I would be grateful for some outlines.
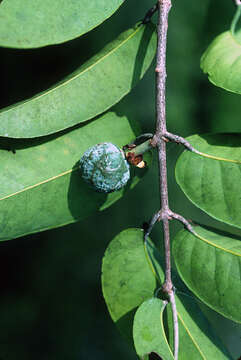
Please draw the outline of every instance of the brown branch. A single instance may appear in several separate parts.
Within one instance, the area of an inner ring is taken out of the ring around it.
[[[161,140],[163,140],[167,142],[170,141],[174,142],[178,144],[182,144],[186,149],[197,154],[202,155],[202,153],[196,149],[184,138],[178,135],[171,133],[166,130],[166,131],[162,133],[160,138],[155,134],[151,140],[151,145],[154,147],[156,147]]]
[[[165,134],[167,133],[166,122],[166,50],[168,21],[168,15],[172,5],[170,0],[158,0],[158,25],[157,29],[158,37],[157,53],[156,76],[156,131],[153,139],[152,144],[157,146],[158,152],[159,171],[160,181],[161,208],[160,213],[163,226],[165,253],[165,280],[162,288],[167,295],[171,304],[173,317],[174,339],[174,358],[177,360],[178,358],[179,337],[177,311],[176,306],[172,280],[171,277],[171,260],[170,237],[169,223],[170,217],[170,212],[168,198],[167,170],[166,151],[166,143]]]
[[[153,228],[157,221],[158,222],[160,219],[160,213],[158,210],[158,212],[154,214],[152,218],[146,231],[145,232],[144,239],[146,243],[147,239],[151,232]]]
[[[182,223],[187,230],[193,234],[196,235],[196,233],[193,228],[189,221],[187,220],[181,215],[174,212],[170,211],[170,217],[173,219],[177,220]]]
[[[201,152],[200,152],[196,149],[184,138],[178,135],[176,135],[167,131],[166,132],[164,136],[164,137],[176,143],[181,144],[188,150],[197,154],[201,155]]]

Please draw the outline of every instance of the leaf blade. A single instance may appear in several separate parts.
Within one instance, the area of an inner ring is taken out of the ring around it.
[[[155,298],[151,298],[143,303],[138,309],[135,315],[133,327],[133,334],[136,351],[139,356],[144,356],[153,352],[159,355],[164,360],[173,360],[174,358],[166,338],[163,322],[163,314],[166,304],[162,300]]]
[[[207,360],[212,358],[215,359],[231,359],[230,355],[214,334],[210,325],[206,319],[198,304],[198,300],[193,297],[184,294],[177,291],[176,296],[176,302],[179,324],[179,356],[180,360],[187,360],[187,353],[189,359],[194,359]],[[170,339],[172,336],[173,329],[170,304],[167,308],[168,315],[167,319],[168,327],[168,333]]]
[[[144,301],[152,297],[156,284],[155,278],[148,262],[143,243],[143,231],[140,229],[128,229],[123,231],[114,238],[107,248],[103,259],[102,268],[102,291],[110,314],[120,331],[127,336],[128,340],[132,343],[132,328],[133,316],[136,308]]]
[[[156,44],[155,26],[150,24],[146,26],[140,25],[128,30],[121,34],[118,38],[108,45],[99,53],[61,82],[49,89],[27,100],[1,110],[0,113],[0,136],[16,138],[29,138],[43,136],[57,132],[93,118],[107,110],[116,103],[131,90],[144,75],[151,63],[155,54]]]
[[[177,162],[175,174],[177,182],[185,194],[194,204],[214,218],[222,221],[228,224],[241,228],[241,190],[240,186],[241,178],[241,145],[241,134],[211,134],[209,135],[195,135],[188,138],[194,147],[203,153],[201,156],[186,151],[182,153]]]
[[[239,268],[241,265],[241,246],[240,239],[225,236],[213,231],[209,231],[202,227],[195,227],[194,229],[197,234],[196,236],[184,230],[180,231],[173,240],[173,252],[176,265],[179,273],[182,279],[192,292],[210,307],[224,316],[236,322],[241,322],[241,309],[240,300],[241,296],[240,281],[240,273]]]
[[[108,247],[105,256],[102,267],[102,287],[106,303],[112,319],[116,324],[119,329],[128,339],[132,344],[132,327],[135,308],[139,306],[152,298],[157,286],[158,289],[164,281],[164,261],[152,242],[148,240],[146,250],[143,241],[143,231],[140,229],[128,229],[123,231],[114,238]],[[181,346],[179,354],[180,360],[197,359],[204,360],[199,353],[204,353],[207,358],[229,359],[231,358],[212,332],[206,318],[201,311],[197,304],[197,299],[188,295],[189,291],[180,279],[177,273],[173,273],[173,280],[176,291],[175,296],[177,303],[181,339],[188,345],[189,352],[185,346]],[[167,334],[169,339],[169,343],[172,343],[172,317],[166,320],[164,315],[164,321],[165,329],[168,324]],[[190,336],[194,332],[194,342]],[[189,357],[192,353],[197,357]],[[111,257],[111,261],[107,260],[106,257]],[[220,357],[211,357],[216,354]],[[156,276],[152,273],[154,268]],[[158,314],[158,322],[161,317]],[[181,321],[185,324],[183,328]],[[201,351],[196,349],[201,347]],[[201,318],[198,317],[201,312]],[[147,351],[144,349],[143,354]],[[184,306],[182,304],[185,299]],[[155,279],[158,280],[156,284]]]
[[[86,0],[79,1],[73,0],[36,0],[33,2],[20,2],[17,0],[5,0],[0,7],[0,15],[1,19],[0,26],[0,46],[19,48],[34,48],[61,43],[75,38],[89,31],[104,21],[109,17],[120,7],[124,0],[115,0],[111,1],[105,0],[100,1],[94,0],[90,2]]]
[[[201,59],[201,68],[203,72],[207,74],[210,81],[215,85],[229,91],[239,94],[241,94],[240,69],[241,57],[241,53],[240,32],[233,36],[231,32],[228,31],[221,34],[212,42],[203,55]]]
[[[1,206],[0,215],[1,240],[11,239],[31,233],[65,225],[79,220],[89,215],[95,211],[104,209],[120,198],[130,188],[137,182],[141,173],[134,173],[132,180],[133,184],[129,183],[126,187],[117,192],[106,195],[94,191],[81,179],[78,169],[78,162],[81,156],[87,148],[97,143],[106,141],[113,142],[120,147],[133,140],[138,129],[135,123],[130,123],[126,117],[119,118],[115,113],[108,113],[95,121],[59,136],[52,136],[48,141],[38,140],[38,144],[34,142],[35,146],[20,145],[15,155],[5,150],[0,150],[1,156],[1,177],[0,202]]]

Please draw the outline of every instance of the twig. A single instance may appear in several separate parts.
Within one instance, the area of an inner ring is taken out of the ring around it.
[[[241,14],[241,0],[235,0],[235,3],[237,7],[236,12],[233,18],[230,29],[231,32],[234,36],[235,32],[236,26],[240,18]]]
[[[142,19],[142,24],[148,24],[146,23],[150,22],[151,19],[154,14],[158,9],[158,3],[156,3],[152,8],[148,10],[143,20]]]
[[[193,228],[189,221],[187,220],[181,215],[174,212],[170,211],[170,215],[172,219],[175,219],[182,223],[187,230],[193,234],[196,235],[196,233]]]
[[[170,140],[171,141],[175,142],[179,144],[181,144],[188,150],[192,152],[196,153],[200,155],[201,153],[196,149],[184,138],[178,135],[173,134],[167,131],[166,132],[164,136],[164,137]]]
[[[171,304],[173,318],[174,340],[174,356],[175,360],[178,360],[179,336],[177,312],[173,287],[171,276],[171,261],[170,238],[169,222],[170,218],[170,212],[168,198],[167,170],[166,155],[166,140],[163,138],[167,132],[166,125],[166,58],[167,28],[168,30],[168,15],[172,5],[170,0],[158,0],[158,25],[157,29],[158,37],[157,55],[156,74],[156,132],[153,140],[160,139],[157,143],[159,166],[160,184],[161,206],[161,215],[164,235],[165,255],[165,280],[163,286],[163,290],[167,295]]]
[[[177,310],[176,306],[175,297],[174,291],[172,291],[169,295],[171,307],[172,309],[173,322],[174,330],[174,332],[176,328],[177,330],[178,332],[178,317]],[[174,337],[174,358],[177,359],[178,359],[178,355],[179,341],[179,336],[175,336]],[[177,352],[175,352],[176,348],[177,350]],[[178,333],[176,334],[178,335]]]
[[[151,145],[154,147],[156,147],[161,140],[163,140],[167,142],[170,141],[174,142],[178,144],[182,144],[186,149],[197,154],[202,155],[204,154],[202,153],[196,149],[184,138],[178,135],[171,133],[166,130],[166,131],[162,133],[161,137],[159,137],[155,134],[151,140]]]
[[[158,212],[154,214],[150,222],[147,230],[145,231],[144,240],[146,242],[148,237],[150,234],[156,222],[160,220],[160,213],[158,210]]]

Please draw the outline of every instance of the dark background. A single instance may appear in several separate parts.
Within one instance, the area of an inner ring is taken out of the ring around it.
[[[154,161],[154,167],[140,184],[112,207],[81,222],[53,230],[2,243],[0,249],[0,360],[65,360],[120,359],[133,360],[137,357],[121,337],[110,319],[102,296],[100,284],[101,260],[107,245],[116,234],[129,227],[141,227],[159,207],[159,200],[157,169]],[[234,12],[233,1],[218,1],[210,0],[194,1],[186,0],[174,1],[170,17],[167,61],[168,66],[167,113],[169,130],[185,136],[198,132],[241,132],[240,113],[241,105],[240,96],[226,92],[210,84],[199,68],[200,56],[213,38],[228,28]],[[1,108],[27,98],[47,88],[62,78],[99,50],[121,32],[143,18],[146,11],[153,5],[154,1],[127,0],[116,14],[92,32],[80,38],[61,45],[32,50],[0,49],[0,77],[2,93],[0,100]],[[153,132],[155,120],[154,99],[154,65],[134,90],[119,103],[118,110],[141,123],[144,132]],[[228,227],[213,220],[192,205],[184,196],[175,183],[174,174],[175,160],[182,149],[171,143],[168,150],[170,203],[173,210],[180,212],[186,217],[240,234],[239,230]],[[236,359],[241,355],[241,327],[204,308],[211,322]],[[159,245],[162,240],[161,227],[156,225],[152,237]],[[171,231],[173,235],[180,225],[173,223]]]

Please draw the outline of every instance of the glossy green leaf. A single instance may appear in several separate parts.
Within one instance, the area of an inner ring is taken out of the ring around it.
[[[143,242],[143,231],[140,229],[128,229],[123,231],[114,238],[107,249],[103,260],[102,273],[102,287],[105,300],[112,319],[117,325],[121,332],[125,334],[130,339],[132,339],[132,328],[133,316],[136,308],[146,300],[153,296],[154,291],[156,287],[156,280],[151,268]]]
[[[232,359],[231,355],[229,354],[220,341],[215,335],[209,323],[198,305],[197,300],[193,297],[188,296],[177,291],[176,296],[176,304],[178,313],[179,327],[179,360],[203,360],[216,359],[221,360],[228,359],[228,360]],[[167,310],[167,324],[166,326],[168,338],[173,347],[173,329],[171,309],[170,305],[168,303]]]
[[[241,31],[235,33],[235,37],[230,31],[227,31],[218,36],[210,45],[203,55],[201,59],[201,67],[204,72],[208,74],[209,80],[215,85],[222,88],[235,93],[241,94]]]
[[[193,293],[210,307],[224,316],[236,322],[241,322],[241,274],[240,270],[241,266],[241,243],[240,238],[223,234],[215,230],[211,231],[201,227],[195,226],[194,229],[198,236],[195,236],[186,230],[180,231],[173,240],[173,252],[175,261],[179,274],[185,283]]]
[[[108,309],[113,320],[121,331],[131,342],[132,338],[132,331],[135,309],[154,295],[155,289],[160,287],[164,280],[164,261],[162,257],[149,239],[146,248],[143,242],[143,231],[140,229],[128,229],[123,231],[115,237],[107,248],[103,262],[102,271],[102,286],[105,299]],[[180,336],[188,347],[182,346],[179,355],[181,360],[200,360],[213,358],[222,359],[227,359],[226,355],[226,351],[213,334],[205,317],[197,305],[197,300],[193,297],[186,297],[189,291],[174,271],[173,273],[173,280],[176,291],[176,297],[180,330]],[[170,344],[172,344],[172,322],[169,316],[166,320],[164,316],[164,322]],[[160,322],[160,311],[157,319],[153,320]],[[140,354],[153,350],[149,348]],[[211,355],[218,355],[221,357],[211,357]],[[192,356],[187,357],[189,353],[188,348]],[[202,357],[204,353],[206,357]]]
[[[241,138],[241,134],[218,134],[214,135],[195,135],[187,138],[195,148],[203,153],[203,156],[198,155],[187,151],[184,151],[178,160],[176,167],[176,179],[181,188],[189,199],[197,206],[213,217],[226,223],[241,228]]]
[[[143,76],[150,65],[155,54],[156,48],[156,35],[154,25],[150,24],[138,26],[123,33],[114,41],[108,45],[99,53],[61,82],[44,92],[35,96],[30,99],[1,110],[0,115],[0,136],[16,138],[26,138],[37,137],[57,132],[92,118],[105,111],[117,102],[132,89]]]
[[[80,0],[21,0],[5,0],[1,3],[0,10],[0,46],[19,48],[34,48],[48,45],[61,43],[77,37],[89,31],[104,21],[114,13],[125,0]]]
[[[165,308],[165,304],[162,300],[155,298],[151,298],[143,303],[138,309],[135,315],[133,327],[133,334],[134,342],[137,354],[141,357],[147,354],[154,353],[158,354],[163,360],[174,360],[174,358],[166,338],[163,322],[163,313]]]
[[[81,219],[98,210],[103,210],[124,195],[128,188],[132,188],[138,182],[138,177],[143,175],[145,171],[138,169],[133,170],[132,180],[121,190],[107,195],[102,193],[98,193],[93,190],[81,179],[78,167],[79,159],[87,149],[97,143],[104,142],[112,142],[118,146],[122,146],[136,138],[137,125],[124,117],[119,117],[114,113],[110,112],[85,126],[79,127],[58,137],[54,136],[26,143],[26,141],[15,141],[16,149],[16,154],[5,150],[0,150],[0,177],[1,181],[0,194],[0,240],[12,239],[27,234],[64,225]]]

